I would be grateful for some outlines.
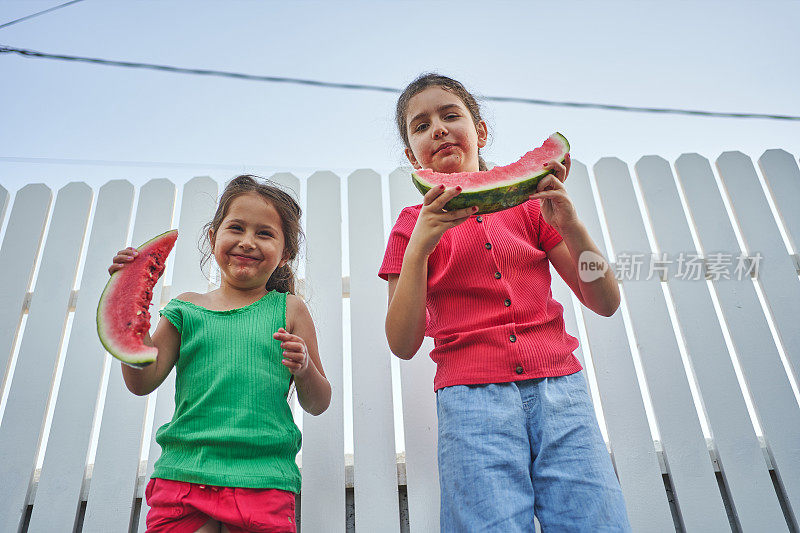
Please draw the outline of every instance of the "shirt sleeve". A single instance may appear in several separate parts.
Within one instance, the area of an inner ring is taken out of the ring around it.
[[[545,252],[549,252],[555,246],[562,241],[562,237],[550,224],[545,221],[540,209],[540,202],[537,200],[531,208],[531,213],[532,222],[538,236],[538,247]]]
[[[421,205],[418,206],[408,207],[402,210],[389,236],[383,261],[377,276],[388,281],[388,275],[393,274],[399,274],[401,269],[404,254],[421,209]]]
[[[182,316],[183,306],[179,303],[180,301],[173,298],[168,303],[163,309],[159,311],[159,315],[165,317],[177,329],[179,333],[182,332]]]

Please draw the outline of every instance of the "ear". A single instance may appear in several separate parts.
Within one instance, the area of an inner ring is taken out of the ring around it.
[[[209,242],[211,243],[212,249],[215,243],[214,236],[214,230],[211,228],[209,228],[208,232],[208,236]]]
[[[478,147],[481,148],[485,147],[487,143],[488,133],[488,129],[486,124],[484,120],[482,120],[476,125],[476,129],[478,138]]]
[[[412,165],[415,169],[419,169],[423,168],[421,166],[414,155],[412,150],[410,148],[406,148],[405,150],[405,154],[408,160]]]

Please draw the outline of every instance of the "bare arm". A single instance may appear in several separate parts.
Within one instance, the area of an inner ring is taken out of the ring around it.
[[[287,329],[280,328],[272,337],[281,341],[284,359],[283,363],[294,375],[299,403],[304,410],[313,415],[318,415],[324,412],[329,407],[331,399],[331,387],[326,377],[320,360],[316,333],[311,315],[301,299],[290,294],[287,298]]]
[[[562,278],[569,286],[583,304],[597,314],[604,316],[611,316],[618,308],[620,301],[620,295],[618,285],[610,268],[585,229],[582,224],[574,232],[561,236],[565,239],[548,252],[548,258]],[[600,278],[587,277],[585,281],[579,274],[579,258],[583,252],[594,252],[590,257],[599,265],[599,271],[604,272]]]
[[[156,361],[143,368],[137,368],[122,364],[122,375],[127,388],[133,393],[140,396],[148,394],[157,388],[169,374],[177,360],[180,344],[180,333],[167,319],[161,318],[152,337],[148,332],[143,340],[144,345],[157,347],[158,351]],[[118,252],[108,270],[111,275],[125,266],[124,265],[132,261],[138,253],[136,249],[129,247]],[[184,299],[180,295],[178,299]]]
[[[180,343],[180,335],[177,329],[167,319],[162,316],[151,339],[149,333],[144,340],[144,344],[156,347],[158,352],[155,362],[143,368],[136,368],[123,364],[121,365],[123,378],[128,389],[133,393],[140,396],[148,394],[157,388],[169,374],[177,360]]]
[[[425,195],[422,209],[416,223],[404,255],[400,275],[389,275],[389,302],[385,325],[387,338],[391,352],[403,359],[409,359],[413,357],[421,345],[424,338],[425,324],[425,309],[427,290],[427,264],[428,258],[435,248],[445,231],[466,221],[477,209],[472,207],[447,212],[442,209],[448,201],[460,193],[460,188],[446,190],[442,186],[432,188]]]
[[[542,217],[559,232],[563,240],[548,252],[548,258],[560,275],[583,304],[596,313],[605,316],[611,316],[619,306],[620,296],[618,285],[608,264],[591,238],[586,228],[577,215],[563,183],[569,171],[569,157],[563,165],[555,160],[547,165],[553,167],[555,175],[547,176],[539,183],[537,191],[531,198],[540,199]],[[588,260],[594,263],[597,270],[580,275],[580,260]],[[592,272],[602,272],[601,276],[593,276]]]

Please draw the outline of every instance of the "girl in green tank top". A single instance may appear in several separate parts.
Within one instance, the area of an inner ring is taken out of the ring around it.
[[[300,491],[300,475],[295,459],[302,441],[287,400],[292,380],[302,409],[316,416],[328,408],[332,392],[321,365],[313,321],[303,300],[294,295],[294,276],[289,263],[297,257],[301,235],[299,206],[288,193],[251,176],[239,176],[226,185],[213,219],[205,228],[208,248],[204,262],[213,257],[220,270],[220,287],[205,294],[184,293],[169,301],[153,334],[144,340],[158,349],[157,361],[141,369],[122,365],[123,378],[130,391],[138,395],[150,394],[176,367],[175,414],[155,433],[162,450],[146,493],[150,510],[147,518],[148,532],[170,530],[179,524],[183,529],[199,531],[294,531],[294,494]],[[119,251],[109,271],[117,271],[138,254],[134,248]]]

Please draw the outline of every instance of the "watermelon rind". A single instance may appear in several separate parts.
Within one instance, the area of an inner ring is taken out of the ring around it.
[[[479,208],[476,213],[486,214],[503,210],[516,206],[528,200],[530,195],[536,192],[538,184],[545,176],[555,171],[551,169],[540,169],[526,172],[503,181],[502,184],[494,183],[482,188],[463,191],[445,205],[445,209],[449,211],[475,206]],[[570,150],[569,142],[561,133],[555,132],[549,139],[556,141],[561,145],[561,152],[556,159],[563,163]],[[412,171],[412,181],[416,188],[424,195],[438,183],[432,183],[416,173]],[[497,168],[500,172],[505,171],[507,167],[496,167],[485,172],[490,176]]]
[[[133,351],[126,348],[114,340],[115,333],[109,320],[103,318],[107,310],[108,298],[117,288],[126,269],[124,268],[112,274],[101,295],[97,310],[96,319],[98,336],[106,351],[126,365],[137,368],[143,368],[155,361],[157,354],[157,348],[142,345],[140,349]],[[177,237],[177,230],[169,230],[147,241],[137,248],[139,254],[134,262],[129,263],[126,268],[131,267],[139,258],[148,255],[148,251],[159,249],[164,241],[172,241],[167,250],[168,255]],[[153,281],[154,286],[158,278]]]

